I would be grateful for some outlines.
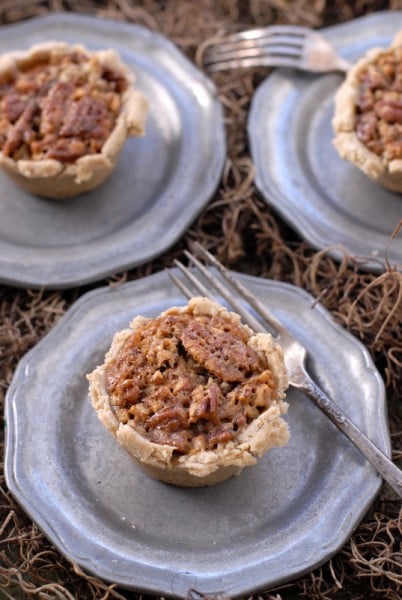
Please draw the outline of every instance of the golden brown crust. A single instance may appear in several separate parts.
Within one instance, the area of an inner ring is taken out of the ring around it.
[[[140,467],[153,477],[165,482],[191,487],[210,485],[220,482],[238,473],[246,466],[255,464],[257,459],[271,448],[286,444],[289,438],[288,426],[281,416],[287,411],[288,404],[283,400],[288,383],[282,350],[274,341],[270,334],[254,334],[247,328],[250,335],[248,343],[266,362],[274,377],[276,384],[276,389],[267,409],[250,423],[236,438],[213,449],[197,451],[178,456],[172,445],[154,443],[138,432],[128,422],[120,422],[111,406],[110,397],[107,390],[107,368],[118,354],[135,330],[148,320],[138,316],[128,329],[119,332],[115,335],[111,346],[105,357],[105,362],[88,375],[91,400],[99,418],[104,425],[116,438],[120,444]],[[241,321],[238,316],[212,301],[200,297],[192,299],[186,307],[173,307],[161,315],[179,314],[184,312],[196,315],[210,315],[223,314],[237,324]]]
[[[35,45],[25,52],[12,52],[4,54],[0,57],[0,77],[10,73],[18,73],[21,66],[47,61],[52,57],[74,51],[83,53],[120,74],[128,83],[127,89],[122,92],[122,104],[113,129],[99,152],[82,156],[73,162],[65,163],[60,160],[49,158],[37,160],[25,159],[16,160],[0,151],[0,167],[12,178],[15,183],[27,191],[36,195],[57,199],[75,196],[95,188],[107,179],[113,170],[127,137],[144,135],[148,108],[148,103],[142,92],[133,88],[134,79],[133,74],[114,51],[109,49],[91,53],[82,45],[70,45],[60,42],[47,42]]]
[[[386,155],[382,155],[371,150],[357,135],[357,107],[362,74],[392,48],[396,48],[402,44],[402,31],[395,36],[389,49],[375,48],[368,51],[349,71],[344,81],[336,93],[334,117],[332,123],[335,136],[333,142],[334,146],[341,157],[351,162],[363,172],[372,180],[386,188],[398,192],[402,192],[402,159],[398,157],[389,159]]]

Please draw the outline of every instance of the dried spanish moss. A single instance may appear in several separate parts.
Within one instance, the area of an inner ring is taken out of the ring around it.
[[[252,94],[268,72],[264,68],[218,74],[214,78],[224,108],[228,142],[228,156],[220,186],[208,205],[178,243],[155,261],[96,284],[117,286],[126,281],[147,275],[171,264],[194,239],[200,241],[225,264],[233,269],[268,278],[290,282],[307,290],[330,311],[336,320],[366,345],[385,381],[394,459],[402,467],[402,274],[400,265],[388,265],[380,275],[362,271],[357,260],[351,263],[346,255],[337,263],[331,258],[327,249],[316,251],[303,241],[261,200],[253,182],[253,167],[247,147],[246,120]],[[289,23],[318,27],[339,23],[379,10],[402,9],[402,0],[331,0],[138,0],[0,0],[0,26],[56,11],[74,11],[139,24],[170,37],[190,59],[200,66],[204,43],[208,38],[244,28],[279,23]],[[283,600],[296,598],[366,600],[400,600],[402,585],[402,509],[392,491],[385,484],[372,508],[346,544],[328,563],[297,580],[267,591],[253,599]],[[63,558],[17,505],[0,478],[0,597],[14,600],[36,598],[43,600],[132,600],[144,597],[99,580]],[[0,286],[0,406],[19,359],[45,335],[77,298],[93,285],[85,288],[60,292],[18,290]],[[206,598],[196,590],[189,590],[189,599]],[[394,237],[402,234],[396,225]],[[4,456],[2,435],[0,459]]]

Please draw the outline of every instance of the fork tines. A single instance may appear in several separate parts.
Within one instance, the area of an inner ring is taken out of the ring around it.
[[[184,283],[170,271],[168,271],[170,277],[187,298],[198,294],[215,300],[217,295],[221,296],[242,318],[255,332],[263,332],[271,328],[278,334],[282,333],[283,327],[249,291],[240,281],[236,278],[211,254],[199,244],[193,244],[206,263],[216,268],[214,272],[206,267],[201,261],[188,251],[183,251],[192,265],[193,269],[186,267],[176,259],[175,264],[185,276],[190,287]],[[264,325],[244,304],[249,304],[264,322]],[[196,290],[196,294],[192,293],[192,289]],[[208,285],[204,284],[203,279]]]
[[[220,62],[232,62],[249,58],[261,58],[262,54],[269,57],[283,61],[289,59],[291,65],[291,59],[298,59],[302,54],[305,37],[309,30],[303,27],[279,25],[266,28],[255,29],[229,35],[223,38],[212,40],[210,45],[206,46],[203,56],[203,61],[205,66],[209,66],[220,69]]]
[[[222,37],[211,38],[204,43],[200,49],[200,57],[204,65],[209,71],[213,72],[236,68],[248,68],[258,66],[292,68],[317,73],[336,71],[346,72],[351,64],[341,56],[333,45],[322,33],[306,27],[286,25],[274,25],[263,28],[247,30]]]

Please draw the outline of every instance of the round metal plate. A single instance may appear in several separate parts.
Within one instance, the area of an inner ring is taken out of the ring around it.
[[[52,15],[1,28],[0,52],[29,47],[33,43],[49,39],[64,40],[70,43],[82,43],[91,49],[113,47],[136,75],[138,88],[144,91],[150,102],[150,111],[145,138],[129,138],[125,145],[116,169],[107,182],[95,190],[74,199],[61,201],[46,200],[23,192],[12,183],[4,173],[0,172],[0,281],[17,286],[63,288],[88,283],[149,261],[172,245],[193,221],[212,195],[219,182],[226,154],[222,109],[213,84],[167,39],[138,26],[69,13]]]
[[[7,484],[20,504],[62,553],[94,574],[128,588],[151,593],[185,598],[191,587],[204,594],[222,591],[229,596],[246,595],[294,578],[318,566],[342,547],[374,500],[382,481],[359,453],[303,394],[290,389],[288,396],[291,439],[287,447],[274,449],[237,477],[210,488],[192,489],[175,487],[153,480],[139,470],[99,421],[91,405],[85,375],[101,362],[115,332],[125,327],[137,313],[152,317],[170,306],[185,303],[165,273],[158,274],[113,288],[102,288],[81,297],[42,341],[21,360],[6,398],[6,452],[5,469]],[[321,386],[388,455],[390,450],[383,382],[364,347],[333,320],[307,293],[288,284],[241,276],[243,283],[282,320],[309,350],[308,367]]]
[[[371,181],[352,164],[341,159],[332,145],[332,124],[334,95],[342,80],[341,74],[315,75],[299,71],[281,69],[274,72],[261,84],[254,95],[249,116],[248,131],[252,156],[256,169],[256,184],[267,203],[271,205],[308,241],[318,249],[329,248],[329,254],[340,260],[344,248],[365,269],[375,272],[383,271],[386,257],[392,265],[402,266],[402,235],[391,240],[392,234],[402,218],[402,196],[384,189]],[[345,58],[352,61],[364,54],[367,49],[376,46],[387,47],[401,26],[402,13],[387,11],[321,30]]]

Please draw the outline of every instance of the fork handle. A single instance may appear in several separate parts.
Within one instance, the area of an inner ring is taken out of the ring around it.
[[[306,372],[304,380],[297,388],[307,394],[315,404],[360,451],[362,454],[371,464],[396,493],[402,499],[402,472],[349,418],[320,388],[310,377]]]

